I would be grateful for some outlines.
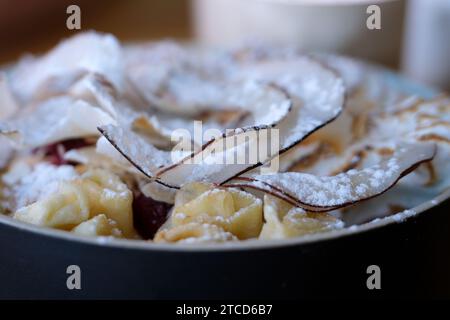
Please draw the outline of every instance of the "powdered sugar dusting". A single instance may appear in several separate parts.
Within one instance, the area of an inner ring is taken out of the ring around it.
[[[78,174],[72,166],[65,165],[61,166],[56,166],[45,163],[39,163],[30,172],[24,175],[10,187],[12,196],[15,200],[15,210],[19,209],[39,200],[56,191],[60,182],[73,180],[77,178]],[[7,175],[3,177],[4,184],[8,185]]]
[[[288,196],[292,199],[294,199],[301,205],[305,205],[320,208],[328,208],[336,207],[352,203],[360,200],[369,198],[381,193],[390,187],[400,178],[402,173],[415,164],[432,158],[435,151],[435,145],[427,143],[417,143],[407,144],[405,143],[398,146],[397,150],[391,158],[373,166],[360,170],[353,170],[349,173],[343,173],[330,177],[326,176],[322,177],[304,173],[295,172],[291,172],[268,175],[259,175],[253,176],[254,181],[242,183],[236,182],[239,184],[269,191],[275,195],[282,197]]]
[[[171,163],[170,156],[170,152],[157,149],[156,147],[144,140],[144,138],[132,132],[131,130],[111,125],[101,127],[105,137],[112,143],[115,148],[125,155],[141,170],[149,177],[153,177],[155,173],[158,169]]]

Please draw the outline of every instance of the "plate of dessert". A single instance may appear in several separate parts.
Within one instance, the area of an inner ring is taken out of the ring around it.
[[[351,58],[329,54],[301,52],[295,48],[252,45],[223,49],[166,41],[122,45],[113,35],[90,32],[76,34],[41,56],[28,55],[2,69],[0,76],[0,219],[1,255],[8,283],[19,282],[11,291],[18,297],[32,296],[119,297],[129,286],[128,297],[253,297],[291,296],[294,286],[304,296],[313,285],[314,275],[323,275],[318,265],[352,256],[362,242],[391,241],[393,248],[379,252],[391,257],[394,247],[415,234],[407,225],[421,226],[420,219],[442,205],[450,197],[450,98],[437,90],[418,85],[387,69]],[[65,266],[76,264],[84,271],[86,289],[78,292],[65,289]],[[356,267],[367,262],[362,253],[360,261],[346,259]],[[49,291],[38,290],[44,279]]]

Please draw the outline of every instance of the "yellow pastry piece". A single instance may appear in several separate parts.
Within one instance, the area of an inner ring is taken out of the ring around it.
[[[216,225],[211,224],[191,222],[186,224],[180,225],[167,229],[162,230],[157,233],[154,239],[154,242],[161,243],[172,243],[176,242],[183,243],[216,243],[237,240],[237,238],[231,233]]]
[[[86,171],[81,177],[70,181],[59,183],[58,188],[55,192],[43,199],[39,200],[32,204],[17,211],[14,215],[16,219],[37,225],[62,229],[69,230],[88,220],[89,225],[94,226],[100,230],[105,230],[106,225],[101,217],[94,220],[88,219],[103,215],[117,224],[116,228],[126,237],[133,237],[135,233],[133,226],[132,204],[133,198],[132,192],[128,188],[126,184],[122,182],[118,176],[108,171],[100,169],[92,169]],[[85,225],[81,230],[87,230]]]
[[[41,226],[64,229],[69,229],[88,219],[90,214],[90,207],[89,200],[85,193],[85,192],[71,182],[64,182],[59,184],[58,192],[53,194],[42,200],[36,202],[30,205],[20,209],[14,214],[14,218],[29,223]]]
[[[266,194],[264,197],[264,214],[265,222],[260,235],[260,239],[281,239],[295,237],[342,228],[344,225],[342,221],[328,213],[308,212],[300,208],[294,207],[288,203],[278,198]]]
[[[185,185],[177,192],[174,209],[169,220],[161,230],[165,230],[181,226],[192,223],[213,225],[217,226],[230,233],[241,240],[258,237],[262,227],[262,202],[252,194],[235,189],[225,189],[217,188],[210,184],[200,183],[196,182]]]
[[[133,195],[125,183],[122,182],[118,176],[108,171],[100,169],[94,169],[88,171],[82,175],[81,180],[74,182],[80,184],[81,188],[85,191],[90,203],[90,217],[100,214],[104,214],[109,218],[117,222],[118,227],[126,237],[134,235],[132,208]]]
[[[101,214],[81,223],[70,231],[78,235],[90,237],[101,236],[106,236],[121,237],[122,233],[117,227],[117,223],[112,220],[107,218],[105,214]]]

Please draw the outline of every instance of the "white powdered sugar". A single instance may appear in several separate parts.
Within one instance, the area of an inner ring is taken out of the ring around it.
[[[289,116],[284,119],[280,125],[280,149],[284,150],[297,143],[301,140],[309,133],[338,115],[342,109],[344,101],[344,93],[345,89],[342,79],[338,78],[331,72],[312,60],[304,57],[297,57],[286,60],[278,60],[253,64],[249,66],[243,66],[242,71],[243,77],[245,76],[266,81],[271,81],[286,89],[293,100],[293,106]]]
[[[432,158],[435,151],[435,145],[427,143],[404,143],[397,146],[396,151],[390,159],[361,170],[353,170],[333,176],[316,176],[309,174],[297,172],[291,172],[268,175],[257,175],[252,177],[250,182],[241,182],[237,179],[235,184],[265,190],[284,199],[289,198],[298,202],[298,204],[314,207],[331,208],[345,205],[375,196],[390,188],[401,176],[403,172],[418,163]],[[233,186],[232,182],[229,186]]]
[[[113,145],[118,150],[130,160],[133,161],[133,164],[149,177],[153,177],[159,168],[169,165],[171,163],[170,152],[157,149],[156,147],[144,140],[143,136],[140,136],[128,129],[111,125],[102,127],[103,134]]]
[[[11,193],[15,201],[16,210],[28,205],[51,194],[56,191],[60,182],[72,180],[78,177],[78,174],[72,166],[65,165],[61,166],[56,166],[45,163],[40,163],[33,168],[12,185],[7,184],[9,183],[7,174],[3,178],[4,183],[10,187]]]
[[[31,98],[39,91],[44,89],[42,85],[45,84],[45,90],[55,89],[62,90],[66,89],[76,77],[76,75],[82,72],[91,72],[100,74],[115,85],[117,88],[121,88],[123,84],[123,60],[121,47],[116,38],[111,35],[92,32],[78,33],[77,35],[62,42],[56,47],[45,55],[41,57],[34,57],[28,56],[21,60],[19,64],[12,70],[12,87],[15,95],[25,101]]]
[[[217,243],[238,240],[232,233],[224,231],[224,230],[217,226],[212,224],[200,224],[202,235],[197,237],[188,237],[177,242],[180,243],[189,244],[202,243]]]
[[[416,214],[415,210],[407,209],[392,216],[392,219],[397,222],[401,222],[410,217]]]
[[[95,136],[99,135],[97,128],[98,126],[115,123],[114,119],[101,109],[94,106],[82,100],[78,100],[68,96],[59,96],[47,100],[34,106],[33,112],[12,120],[8,123],[9,127],[18,131],[20,144],[30,147],[37,147],[47,145],[56,142],[74,138]]]

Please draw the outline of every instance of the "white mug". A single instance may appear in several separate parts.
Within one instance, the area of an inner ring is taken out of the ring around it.
[[[294,45],[309,51],[320,51],[335,52],[360,57],[392,66],[397,66],[401,50],[405,0],[399,0],[252,0],[193,0],[194,30],[197,40],[202,43],[212,45],[238,45],[250,40],[255,40],[275,44],[283,44]],[[369,30],[366,23],[370,15],[367,11],[367,7],[374,4],[381,8],[381,30]]]
[[[403,68],[407,75],[424,83],[444,89],[450,90],[450,0],[411,0],[409,3],[407,25],[407,29],[403,54]]]

